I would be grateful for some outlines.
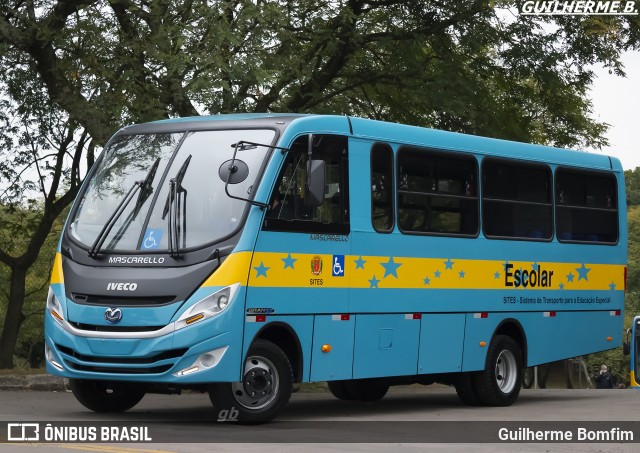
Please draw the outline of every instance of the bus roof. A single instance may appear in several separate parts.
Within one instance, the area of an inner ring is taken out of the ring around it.
[[[222,126],[219,122],[231,122],[234,126],[259,127],[274,119],[285,128],[292,128],[300,133],[317,131],[349,134],[363,139],[455,151],[471,152],[479,155],[519,159],[548,163],[558,165],[566,165],[605,170],[623,171],[622,165],[617,158],[597,153],[592,153],[472,135],[361,118],[331,115],[280,113],[240,113],[178,118],[163,120],[127,127],[119,132],[128,134],[148,132],[169,126],[173,129],[201,129],[207,122],[216,128]]]

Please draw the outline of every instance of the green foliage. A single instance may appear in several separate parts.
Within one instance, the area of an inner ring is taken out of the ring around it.
[[[628,208],[628,256],[627,285],[625,297],[624,329],[630,328],[634,317],[640,315],[640,206],[634,205]],[[629,382],[629,356],[624,355],[621,347],[607,351],[590,355],[586,357],[589,371],[595,373],[603,363],[610,368],[611,375],[618,375],[627,386]],[[629,176],[637,177],[637,170],[625,172],[626,181],[628,190],[631,183]]]
[[[22,323],[18,340],[15,362],[16,366],[24,367],[29,365],[42,366],[43,350],[43,324],[44,304],[47,294],[50,273],[55,255],[56,246],[62,227],[63,216],[61,216],[52,229],[46,240],[34,265],[30,267],[26,281],[26,290],[23,308],[24,319]],[[10,210],[4,206],[0,205],[0,241],[7,249],[18,251],[23,249],[28,238],[24,233],[33,220],[41,215],[37,208],[30,209],[14,208]],[[0,325],[4,324],[9,296],[10,267],[0,262]]]
[[[250,111],[342,113],[522,141],[576,147],[605,145],[605,125],[594,120],[586,93],[593,76],[591,64],[605,65],[621,75],[624,71],[618,60],[621,51],[638,47],[638,20],[633,16],[588,17],[530,16],[517,14],[517,2],[476,0],[449,2],[416,0],[365,1],[359,0],[329,2],[316,0],[277,1],[135,0],[84,0],[77,2],[28,2],[4,0],[0,20],[0,62],[7,70],[3,77],[14,100],[26,98],[19,90],[27,85],[30,105],[40,97],[62,109],[101,145],[119,125],[173,116]]]
[[[633,206],[640,205],[640,167],[635,168],[637,169],[631,170],[627,170],[624,172],[626,189],[626,200],[629,207]]]

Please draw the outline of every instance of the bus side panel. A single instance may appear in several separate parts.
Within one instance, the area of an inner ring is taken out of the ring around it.
[[[302,378],[302,382],[308,382],[310,373],[310,363],[313,328],[313,315],[301,316],[266,316],[266,322],[256,322],[257,316],[248,315],[246,317],[243,346],[243,354],[242,356],[246,358],[248,350],[258,333],[264,329],[274,327],[274,323],[280,324],[289,327],[297,337],[300,344],[301,351],[302,369],[303,373]]]
[[[352,371],[353,363],[355,316],[331,315],[317,315],[315,319],[313,333],[313,346],[311,358],[311,381],[321,381],[351,379],[353,375]],[[323,345],[328,345],[331,350],[326,352],[322,350]]]
[[[461,372],[464,334],[465,328],[465,314],[423,314],[421,322],[421,329],[419,349],[418,374],[454,372]]]
[[[532,366],[614,348],[620,345],[622,337],[621,316],[614,311],[596,311],[578,312],[574,311],[554,312],[535,312],[489,313],[485,319],[474,313],[467,314],[466,319],[463,362],[462,371],[475,371],[484,369],[487,349],[496,330],[502,321],[509,318],[517,319],[521,324],[527,343],[527,362],[524,366]]]
[[[417,373],[418,349],[420,330],[420,319],[413,319],[413,314],[383,314],[379,315],[357,315],[356,320],[353,371],[353,378],[366,378],[390,376],[412,375]]]
[[[528,366],[534,366],[540,364],[619,347],[622,340],[622,317],[613,311],[567,312],[556,312],[554,317],[549,315],[554,312],[532,313],[528,314],[526,329],[528,340]]]

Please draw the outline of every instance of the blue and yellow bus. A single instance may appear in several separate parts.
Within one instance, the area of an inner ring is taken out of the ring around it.
[[[70,213],[59,244],[46,305],[46,354],[48,372],[69,378],[71,389],[81,404],[94,411],[123,411],[131,408],[148,392],[176,393],[188,388],[208,392],[215,409],[243,421],[272,420],[289,401],[293,383],[325,381],[336,398],[365,401],[382,399],[390,385],[439,382],[454,385],[461,400],[469,405],[512,405],[521,390],[522,368],[617,347],[622,343],[627,243],[624,173],[619,160],[605,156],[343,116],[276,114],[245,114],[167,120],[126,127],[115,134],[92,169]]]
[[[627,332],[628,337],[627,338],[623,345],[623,350],[626,355],[630,355],[630,388],[640,390],[640,316],[636,316],[633,320],[632,325]]]

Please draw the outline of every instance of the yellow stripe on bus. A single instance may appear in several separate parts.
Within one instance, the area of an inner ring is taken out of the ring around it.
[[[251,266],[249,282],[251,286],[266,287],[301,287],[318,286],[336,288],[372,288],[444,289],[585,290],[624,290],[624,265],[606,264],[484,260],[349,255],[345,256],[343,274],[333,272],[335,256],[327,254],[309,254],[256,252]]]
[[[60,253],[56,253],[52,270],[51,279],[50,283],[53,284],[63,283],[62,260]]]

